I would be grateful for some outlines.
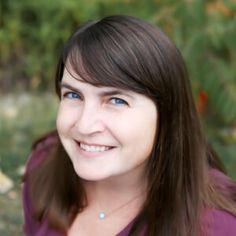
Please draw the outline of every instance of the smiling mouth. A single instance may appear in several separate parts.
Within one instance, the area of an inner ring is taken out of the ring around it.
[[[80,148],[84,151],[91,152],[102,152],[107,151],[113,148],[114,147],[108,146],[102,146],[94,145],[90,145],[80,142],[78,144]]]

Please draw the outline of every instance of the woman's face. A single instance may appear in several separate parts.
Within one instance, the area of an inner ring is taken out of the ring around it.
[[[81,178],[94,181],[103,180],[113,177],[144,173],[148,157],[151,153],[157,127],[157,109],[153,101],[145,96],[134,92],[108,87],[97,87],[80,80],[76,79],[65,69],[61,85],[61,98],[57,120],[57,128],[61,141],[73,164],[75,171]]]

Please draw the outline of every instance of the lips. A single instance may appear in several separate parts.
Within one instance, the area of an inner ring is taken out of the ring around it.
[[[104,152],[109,150],[113,148],[112,146],[98,145],[93,144],[89,144],[81,142],[77,142],[77,143],[82,150],[84,151],[93,153],[98,152]]]

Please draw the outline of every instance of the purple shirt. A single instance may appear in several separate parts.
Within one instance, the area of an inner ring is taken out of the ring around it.
[[[207,236],[231,236],[236,235],[236,217],[229,213],[223,210],[213,209],[207,209],[201,219],[203,228],[208,232]],[[47,220],[41,223],[35,221],[32,216],[32,208],[30,198],[28,192],[29,192],[27,183],[24,183],[23,190],[23,196],[24,218],[24,224],[23,228],[26,236],[32,236],[66,236],[65,235],[52,229],[48,225]],[[41,142],[36,148],[31,155],[28,161],[27,166],[27,171],[38,165],[39,162],[46,158],[49,147],[55,144],[55,136],[51,134],[46,140]],[[232,189],[236,190],[236,187],[229,178],[222,173],[216,170],[212,170],[210,174],[215,180],[217,184],[217,187],[226,192],[232,190]],[[127,236],[132,226],[132,222],[131,222],[116,236]],[[144,229],[140,236],[149,235]]]

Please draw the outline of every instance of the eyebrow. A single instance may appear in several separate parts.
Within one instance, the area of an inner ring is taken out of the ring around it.
[[[109,87],[109,91],[103,91],[99,92],[99,96],[103,97],[104,95],[104,97],[109,96],[122,95],[132,98],[134,97],[128,93],[128,90],[126,93],[126,90],[120,89]],[[65,88],[69,89],[78,93],[82,93],[81,92],[80,90],[65,82],[61,82],[60,85],[60,89]]]
[[[62,88],[66,88],[70,90],[74,91],[78,93],[80,93],[80,91],[76,88],[64,82],[61,82],[60,85],[61,90]]]

